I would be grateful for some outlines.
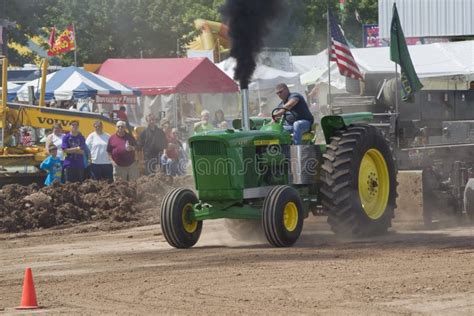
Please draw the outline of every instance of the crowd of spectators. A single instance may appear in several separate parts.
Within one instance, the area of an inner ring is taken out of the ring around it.
[[[94,122],[94,132],[86,136],[81,134],[78,120],[70,122],[69,132],[65,133],[60,123],[55,123],[52,127],[52,132],[44,138],[46,148],[48,156],[42,163],[40,168],[49,172],[44,184],[49,185],[55,181],[66,182],[79,182],[89,178],[95,180],[112,182],[120,179],[128,181],[138,178],[142,169],[145,175],[161,173],[171,177],[186,175],[189,160],[185,143],[179,137],[179,132],[177,128],[172,128],[169,120],[162,120],[159,125],[156,117],[153,113],[146,116],[147,125],[136,139],[133,135],[127,116],[125,106],[114,112],[118,120],[115,133],[110,135],[103,130],[103,123],[99,121]],[[202,110],[200,121],[194,124],[194,134],[214,130],[224,130],[229,128],[229,124],[222,110],[216,110],[211,122],[211,113],[207,110]],[[32,137],[26,128],[21,135],[21,143],[25,146],[29,146]],[[143,152],[143,166],[139,165],[137,151]],[[261,105],[259,116],[265,112],[267,106]]]
[[[103,131],[103,124],[100,120],[94,123],[94,131],[85,138],[81,133],[78,121],[70,121],[70,132],[64,133],[60,124],[53,124],[52,133],[45,138],[48,157],[41,163],[40,168],[48,172],[44,185],[49,185],[56,181],[65,182],[80,182],[87,178],[111,182],[119,179],[130,181],[138,178],[140,174],[140,169],[137,158],[137,151],[143,151],[144,163],[144,173],[148,175],[159,172],[169,176],[180,176],[186,174],[188,159],[183,143],[180,139],[176,128],[171,128],[169,121],[163,121],[160,128],[157,124],[157,119],[152,113],[146,117],[147,126],[136,140],[132,134],[126,121],[120,120],[116,123],[116,132],[111,135]]]

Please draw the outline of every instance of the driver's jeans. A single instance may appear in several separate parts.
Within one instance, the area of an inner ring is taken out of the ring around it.
[[[311,122],[307,120],[298,120],[293,123],[293,125],[284,125],[285,130],[286,130],[293,133],[293,143],[296,145],[300,145],[302,142],[302,135],[306,132],[310,131],[311,126]]]

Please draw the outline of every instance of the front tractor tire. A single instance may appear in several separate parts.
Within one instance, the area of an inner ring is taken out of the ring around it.
[[[397,169],[391,153],[390,147],[380,130],[373,126],[362,124],[356,124],[336,132],[327,147],[321,172],[322,187],[321,192],[323,206],[328,214],[328,222],[334,232],[339,235],[359,237],[377,235],[386,233],[391,224],[396,204],[397,190]]]
[[[262,216],[262,224],[266,238],[270,244],[276,247],[288,247],[294,244],[298,239],[301,233],[303,225],[304,214],[301,200],[297,191],[293,188],[289,186],[274,186],[264,201]]]
[[[189,248],[196,244],[201,234],[202,228],[202,221],[190,220],[189,215],[193,209],[194,204],[198,203],[198,200],[195,194],[189,189],[177,188],[167,193],[162,203],[161,210],[161,227],[164,237],[170,245],[176,248]]]

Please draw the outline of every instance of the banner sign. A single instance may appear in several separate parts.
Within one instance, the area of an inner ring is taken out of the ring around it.
[[[383,47],[388,46],[389,43],[387,39],[380,38],[379,29],[378,24],[363,24],[363,47]],[[407,45],[415,45],[436,43],[443,42],[449,42],[449,38],[434,38],[412,37],[405,38]]]
[[[363,25],[363,29],[364,35],[363,33],[364,44],[363,42],[364,47],[378,47],[383,46],[380,39],[379,34],[379,28],[378,24],[367,24]]]
[[[121,104],[136,105],[137,103],[137,97],[133,95],[96,95],[95,99],[96,103],[105,104]]]

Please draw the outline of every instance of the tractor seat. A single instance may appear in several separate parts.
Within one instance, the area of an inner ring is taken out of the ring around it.
[[[311,127],[310,131],[307,132],[302,135],[302,142],[306,144],[312,142],[314,138],[316,133],[316,129],[319,124],[320,123],[313,123]]]
[[[307,142],[311,142],[314,136],[314,132],[312,131],[308,132],[307,132],[302,135],[302,142],[307,143]]]

